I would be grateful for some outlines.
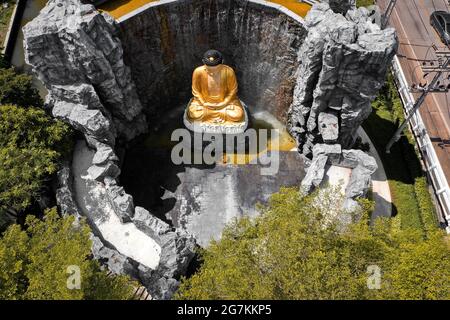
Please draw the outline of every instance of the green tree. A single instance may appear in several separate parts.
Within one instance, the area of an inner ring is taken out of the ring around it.
[[[436,231],[430,232],[425,240],[415,231],[413,236],[400,241],[394,256],[391,262],[391,267],[388,273],[385,274],[387,284],[385,294],[386,298],[399,299],[418,299],[422,300],[439,299],[450,299],[450,271],[449,254],[450,243],[448,237],[444,238],[441,232]]]
[[[31,107],[23,108],[11,105],[1,105],[0,110],[0,211],[11,210],[17,212],[22,211],[29,206],[33,198],[37,196],[43,184],[58,168],[58,159],[70,149],[71,131],[68,126],[47,116],[43,110]]]
[[[0,104],[12,104],[24,107],[28,107],[32,106],[37,107],[42,107],[43,102],[38,92],[34,87],[32,81],[32,77],[26,74],[16,73],[13,68],[0,68]]]
[[[71,216],[63,218],[58,216],[55,208],[46,213],[44,222],[32,216],[27,216],[26,231],[22,231],[19,225],[11,225],[0,240],[0,299],[131,299],[135,283],[125,276],[108,276],[105,271],[101,269],[97,261],[90,259],[91,251],[91,241],[89,237],[89,228],[84,221],[75,223],[75,219]],[[66,272],[72,266],[76,266],[80,269],[81,283],[80,289],[68,289],[67,282],[70,273]]]
[[[437,231],[426,239],[417,231],[401,231],[397,228],[390,228],[391,220],[379,219],[371,228],[367,222],[371,207],[369,203],[363,203],[361,212],[356,213],[364,218],[344,229],[340,226],[338,217],[346,213],[341,211],[338,206],[331,209],[330,204],[336,203],[332,189],[326,192],[320,191],[302,199],[295,189],[283,189],[278,193],[273,195],[268,206],[261,209],[261,216],[252,220],[245,218],[235,222],[224,231],[222,239],[201,252],[202,265],[197,273],[188,279],[183,279],[176,298],[189,299],[361,299],[450,298],[450,290],[448,282],[450,269],[449,246],[441,232]],[[367,288],[370,266],[379,267],[381,272],[381,288],[377,290]]]

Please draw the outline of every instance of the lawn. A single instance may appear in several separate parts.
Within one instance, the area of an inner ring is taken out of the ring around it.
[[[414,228],[424,230],[428,230],[437,226],[437,220],[430,194],[428,190],[425,176],[421,166],[413,137],[408,129],[404,130],[404,134],[398,142],[393,145],[390,155],[385,153],[385,147],[387,143],[404,118],[403,107],[396,87],[392,75],[389,74],[387,81],[380,93],[378,98],[373,102],[373,112],[363,125],[364,129],[371,138],[383,162],[385,170],[387,175],[393,201],[393,213],[397,215],[400,227],[403,229],[408,228]]]

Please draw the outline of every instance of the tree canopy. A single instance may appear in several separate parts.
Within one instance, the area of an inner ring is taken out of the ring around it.
[[[17,211],[23,210],[29,206],[32,200],[38,193],[46,179],[58,169],[57,162],[62,154],[66,152],[70,145],[70,129],[66,124],[48,117],[43,110],[32,107],[24,108],[12,105],[0,105],[0,211],[10,207]]]
[[[268,206],[263,208],[261,216],[252,220],[245,218],[235,222],[226,229],[220,241],[214,242],[205,250],[201,252],[202,264],[197,273],[188,279],[183,279],[176,298],[187,299],[450,299],[450,272],[449,241],[440,230],[431,231],[424,237],[423,233],[413,229],[401,230],[395,227],[395,220],[377,219],[373,226],[368,224],[369,205],[364,205],[359,222],[350,225],[343,229],[338,226],[337,220],[330,219],[330,213],[323,204],[332,201],[330,193],[321,194],[321,199],[317,202],[318,192],[300,200],[298,192],[292,189],[284,189],[273,195]],[[337,218],[342,212],[335,212]]]
[[[62,218],[58,216],[55,208],[46,213],[45,220],[40,220],[31,215],[27,217],[25,232],[18,224],[11,225],[0,240],[0,299],[131,299],[134,283],[127,276],[108,276],[106,272],[101,269],[97,261],[89,259],[91,252],[91,241],[89,237],[89,228],[83,220],[76,224],[73,216]],[[73,273],[74,268],[78,268],[80,276],[79,289],[66,285],[72,283],[69,278]]]
[[[28,107],[32,106],[37,107],[42,107],[43,103],[38,91],[34,87],[32,81],[32,77],[26,74],[17,73],[13,68],[1,68],[4,63],[0,63],[0,100],[0,104],[12,104],[24,107]]]

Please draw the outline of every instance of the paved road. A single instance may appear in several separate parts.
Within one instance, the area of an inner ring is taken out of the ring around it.
[[[437,10],[450,11],[450,6],[446,0],[398,0],[396,7],[391,15],[390,24],[397,29],[400,42],[400,46],[399,53],[408,57],[415,59],[438,59],[430,45],[434,44],[441,50],[445,50],[449,51],[442,42],[437,34],[431,26],[429,22],[429,18],[432,12]],[[424,104],[420,110],[422,116],[429,134],[432,139],[436,152],[449,182],[450,182],[450,93],[434,93],[428,95]],[[409,84],[429,81],[433,78],[433,74],[428,75],[425,79],[419,62],[405,59],[400,59],[404,71]],[[385,9],[390,0],[378,0],[377,2],[380,7]],[[448,142],[443,144],[441,141]]]

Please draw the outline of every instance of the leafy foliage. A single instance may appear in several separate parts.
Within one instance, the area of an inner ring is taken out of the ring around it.
[[[58,169],[57,160],[68,150],[71,132],[68,126],[47,116],[43,110],[32,108],[23,108],[11,105],[1,105],[0,110],[0,209],[12,208],[17,211],[24,210],[37,194],[45,180]]]
[[[317,203],[324,203],[323,198],[317,201],[318,193],[300,199],[297,190],[283,188],[278,194],[274,194],[269,205],[262,210],[262,215],[254,220],[244,218],[228,227],[220,241],[212,243],[208,249],[202,251],[203,264],[197,273],[188,279],[184,279],[176,298],[187,299],[401,299],[450,299],[450,269],[449,244],[440,231],[434,231],[428,238],[424,238],[420,231],[412,229],[402,231],[391,227],[390,220],[378,219],[372,228],[364,218],[343,230],[338,228],[338,223],[323,223],[329,212]],[[381,290],[368,290],[368,266],[377,265],[381,270]],[[363,217],[368,215],[369,207],[364,207]],[[325,193],[320,197],[331,197]]]
[[[357,7],[365,7],[370,6],[374,4],[374,0],[357,0],[356,3]]]
[[[24,107],[28,107],[32,106],[37,107],[42,107],[43,102],[39,95],[38,91],[33,87],[32,78],[31,76],[24,74],[16,73],[13,68],[0,68],[0,104],[12,104]]]
[[[0,299],[127,299],[131,298],[134,284],[127,276],[107,276],[106,272],[101,270],[97,261],[88,259],[90,255],[91,242],[89,238],[89,228],[84,222],[74,223],[74,217],[59,218],[55,208],[46,213],[44,222],[32,216],[27,216],[27,231],[22,231],[19,225],[11,225],[0,240]],[[81,278],[81,289],[68,289],[67,280],[70,275],[67,271],[68,266],[79,266]]]
[[[424,227],[425,233],[427,234],[434,231],[438,224],[437,217],[433,203],[428,190],[428,185],[425,177],[419,177],[415,179],[414,188],[415,186],[415,193],[421,213],[422,222]]]

